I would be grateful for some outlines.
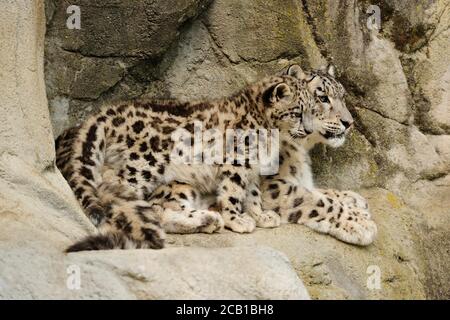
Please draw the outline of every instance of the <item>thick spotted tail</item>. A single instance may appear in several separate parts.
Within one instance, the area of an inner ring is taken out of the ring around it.
[[[160,224],[160,214],[161,210],[159,206],[150,206],[147,202],[136,199],[133,193],[128,190],[122,185],[104,182],[96,190],[98,196],[96,205],[101,209],[103,219],[98,226],[99,234],[89,236],[69,247],[65,252],[71,252],[93,250],[122,249],[135,249],[140,248],[159,249],[164,247],[164,242],[165,234]]]
[[[107,148],[108,137],[104,122],[95,118],[87,122],[83,127],[70,129],[57,139],[57,165],[73,190],[86,215],[99,230],[99,234],[88,237],[68,248],[67,252],[87,250],[139,248],[162,248],[164,244],[164,232],[160,226],[160,212],[146,202],[139,199],[132,189],[120,183],[117,174],[118,168],[121,164],[120,157],[123,150],[113,150]]]
[[[160,249],[164,247],[164,241],[163,237],[155,237],[156,232],[148,232],[149,239],[142,241],[137,240],[132,238],[123,232],[111,232],[104,234],[95,235],[89,236],[82,240],[68,247],[65,251],[66,253],[82,251],[100,250],[123,249],[143,249],[147,248],[152,249]]]
[[[116,233],[111,232],[104,235],[95,235],[89,236],[82,240],[68,247],[65,252],[73,252],[95,250],[105,250],[117,248],[123,249],[134,248],[136,247],[132,241],[123,233],[115,232]]]
[[[85,213],[94,225],[98,227],[107,219],[104,208],[101,205],[100,193],[98,191],[99,186],[103,184],[106,161],[106,142],[107,138],[104,122],[97,122],[96,119],[91,119],[86,124],[80,127],[69,129],[56,139],[56,162],[58,167],[65,178],[68,182]]]
[[[103,213],[106,218],[98,227],[99,234],[89,236],[69,247],[65,252],[70,252],[94,250],[123,249],[160,249],[164,247],[164,242],[165,234],[160,224],[161,207],[157,206],[150,206],[147,202],[130,198],[126,196],[122,186],[116,185],[116,186],[105,184],[98,189],[99,197],[99,204],[103,209]]]

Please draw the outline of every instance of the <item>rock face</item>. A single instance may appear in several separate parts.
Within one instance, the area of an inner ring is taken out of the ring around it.
[[[47,31],[46,40],[46,73],[47,91],[51,112],[55,121],[55,134],[59,134],[61,129],[81,120],[85,115],[92,111],[94,101],[100,102],[105,96],[126,97],[136,96],[142,93],[142,85],[155,78],[154,68],[159,60],[177,38],[180,32],[209,4],[210,0],[157,0],[129,0],[123,1],[111,0],[103,1],[99,5],[87,0],[71,1],[70,4],[80,7],[80,29],[70,29],[65,25],[70,16],[67,12],[69,5],[66,1],[50,0],[46,2]],[[118,89],[121,93],[112,93]]]
[[[5,1],[2,5],[0,29],[3,36],[0,59],[6,63],[1,74],[0,84],[2,98],[0,140],[0,299],[222,299],[309,299],[308,293],[285,255],[270,248],[260,246],[216,249],[196,248],[176,248],[156,251],[141,250],[98,252],[67,255],[63,253],[64,249],[75,240],[95,230],[80,209],[70,189],[54,164],[55,155],[52,131],[45,93],[43,66],[45,17],[43,1]],[[191,14],[189,9],[185,7],[185,15]]]
[[[0,238],[0,297],[178,298],[191,292],[186,298],[216,297],[221,294],[210,281],[208,289],[196,285],[202,281],[184,274],[186,281],[174,284],[179,290],[168,291],[163,282],[178,281],[165,275],[154,280],[163,268],[178,272],[189,255],[198,256],[201,263],[209,256],[213,265],[227,260],[231,269],[239,265],[236,256],[251,262],[246,272],[255,276],[217,279],[229,283],[225,297],[269,298],[290,298],[307,297],[301,284],[292,272],[283,255],[267,248],[251,249],[247,246],[269,246],[285,254],[313,298],[375,299],[380,298],[449,298],[450,268],[450,30],[450,7],[447,0],[384,1],[317,0],[267,1],[259,0],[103,1],[101,6],[85,0],[70,1],[81,8],[81,29],[68,29],[65,22],[68,17],[66,1],[45,0],[46,21],[40,14],[41,4],[37,1],[19,8],[10,0],[1,14],[1,32],[12,36],[2,41],[1,58],[6,62],[2,74],[3,106],[0,117],[4,125],[0,130],[0,212],[2,219]],[[60,253],[64,246],[92,229],[78,207],[69,189],[53,165],[54,155],[50,121],[55,136],[67,128],[78,123],[105,102],[142,96],[187,99],[212,98],[230,94],[245,84],[296,62],[305,68],[316,67],[328,62],[335,64],[340,79],[348,91],[347,104],[355,119],[355,126],[345,146],[334,150],[320,145],[312,151],[317,186],[359,191],[367,197],[379,229],[379,237],[372,246],[361,248],[347,245],[299,226],[285,226],[272,230],[261,230],[249,235],[226,233],[214,235],[170,236],[170,246],[189,246],[158,252],[141,251],[73,254],[67,257]],[[67,291],[67,265],[78,265],[82,271],[81,283],[93,283],[80,291]],[[45,79],[50,115],[46,112],[41,75],[42,39],[45,22]],[[217,272],[191,260],[192,267],[210,280],[218,278]],[[22,53],[15,56],[15,18],[20,16],[23,35],[16,48]],[[369,12],[380,11],[380,28],[374,28]],[[35,269],[54,271],[33,275]],[[253,263],[263,265],[256,275]],[[380,286],[375,285],[380,274]]]
[[[391,192],[380,188],[370,188],[361,192],[369,201],[379,232],[377,240],[369,247],[360,247],[350,246],[325,235],[320,235],[304,226],[294,225],[286,225],[273,230],[259,229],[253,234],[241,235],[230,232],[211,235],[200,234],[183,236],[171,235],[168,240],[171,246],[206,247],[210,248],[223,247],[266,245],[285,253],[304,282],[312,298],[318,299],[424,299],[428,297],[428,286],[435,285],[423,271],[434,269],[441,276],[445,277],[445,261],[438,261],[437,257],[445,257],[444,252],[448,247],[433,245],[435,252],[427,252],[422,243],[424,234],[417,224],[422,220],[418,213],[408,207]],[[436,254],[436,258],[430,262],[428,258]],[[379,286],[375,279],[379,276]]]

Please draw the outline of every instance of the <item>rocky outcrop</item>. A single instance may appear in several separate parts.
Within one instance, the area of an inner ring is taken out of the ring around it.
[[[0,140],[0,299],[215,299],[308,299],[309,295],[284,254],[263,246],[215,249],[195,248],[176,248],[164,250],[141,250],[94,252],[67,255],[63,253],[67,246],[94,229],[79,207],[68,185],[54,165],[55,156],[52,131],[45,93],[43,70],[44,37],[45,25],[43,1],[7,1],[2,3],[0,28],[3,36],[0,58],[5,64],[1,74],[0,85],[2,98]]]
[[[93,101],[100,102],[105,97],[127,97],[136,96],[142,93],[142,84],[155,78],[155,68],[163,55],[176,40],[183,29],[209,4],[210,0],[165,1],[131,0],[122,1],[110,0],[95,4],[87,0],[71,1],[70,4],[80,7],[80,29],[70,29],[66,27],[66,22],[70,15],[66,12],[69,5],[66,1],[50,0],[46,2],[47,31],[46,36],[46,72],[47,92],[55,128],[55,134],[59,134],[61,129],[81,120],[92,110]]]
[[[171,246],[206,247],[210,248],[223,247],[266,245],[285,253],[304,282],[312,298],[319,299],[427,299],[427,286],[431,285],[423,271],[434,267],[441,274],[445,269],[444,263],[436,261],[428,261],[422,242],[423,234],[417,222],[422,220],[419,215],[408,207],[391,192],[378,188],[362,190],[362,193],[369,200],[379,232],[377,240],[370,247],[360,247],[350,246],[325,235],[320,235],[304,226],[294,225],[286,225],[274,230],[259,229],[253,234],[241,235],[229,232],[211,235],[200,234],[183,236],[171,235],[168,240]],[[444,248],[440,247],[428,256],[436,254],[442,258]]]
[[[107,101],[138,96],[174,97],[182,100],[217,97],[229,94],[244,84],[295,62],[307,68],[330,62],[337,66],[338,76],[348,90],[347,103],[356,121],[356,127],[345,146],[337,150],[320,146],[313,150],[314,168],[318,186],[360,190],[369,198],[375,218],[380,225],[380,237],[374,245],[385,250],[392,245],[392,252],[383,252],[386,273],[398,264],[397,254],[405,245],[395,237],[400,236],[407,240],[410,252],[400,266],[413,272],[408,276],[386,276],[385,281],[395,289],[385,297],[449,297],[447,288],[450,256],[444,244],[449,242],[450,214],[449,152],[450,146],[449,74],[450,54],[450,7],[445,0],[423,1],[312,1],[215,0],[196,11],[196,17],[179,29],[180,35],[158,55],[130,59],[127,54],[106,58],[108,52],[120,52],[123,43],[111,44],[107,49],[98,51],[98,43],[83,42],[83,51],[67,52],[61,42],[76,45],[63,40],[67,30],[60,31],[55,20],[49,20],[47,38],[47,87],[55,133],[83,119],[84,115]],[[106,76],[98,76],[90,90],[81,89],[88,81],[75,85],[64,93],[59,92],[75,78],[58,72],[58,64],[67,64],[67,59],[80,66],[105,62],[111,65]],[[348,247],[344,257],[357,261],[359,252],[366,252],[364,264],[374,263],[370,257],[373,250]],[[370,28],[374,25],[368,20],[372,11],[369,5],[377,5],[380,13],[380,28]],[[322,246],[323,237],[313,234],[305,243],[315,242],[322,257],[327,256]],[[96,30],[109,30],[109,25],[100,18]],[[53,73],[62,77],[60,84],[53,81]],[[417,290],[405,289],[412,280]],[[356,297],[349,288],[343,296]],[[138,35],[140,29],[131,23],[124,31],[135,27]],[[85,7],[88,16],[97,9]],[[147,42],[143,42],[138,50],[145,50]],[[345,264],[343,271],[355,270]],[[80,30],[81,34],[90,32],[89,28]],[[63,9],[54,6],[53,11],[58,12]],[[94,50],[99,58],[89,55]],[[282,229],[268,233],[286,232]],[[137,8],[146,1],[138,1]],[[384,223],[396,219],[394,224]],[[359,272],[366,270],[360,265]]]
[[[246,246],[265,245],[284,253],[313,298],[448,298],[450,278],[450,210],[450,75],[450,6],[446,0],[384,1],[321,0],[277,1],[250,0],[174,1],[106,1],[107,6],[90,5],[87,0],[71,1],[81,7],[81,30],[65,28],[67,5],[65,1],[46,0],[45,83],[54,135],[79,122],[105,102],[142,96],[172,97],[184,100],[216,97],[230,94],[245,83],[281,69],[293,62],[308,68],[331,62],[337,66],[338,76],[348,90],[347,103],[357,124],[344,147],[335,150],[321,146],[313,150],[314,170],[318,186],[357,190],[367,197],[379,229],[379,238],[368,248],[349,246],[300,226],[285,226],[271,230],[261,230],[249,235],[234,234],[171,236],[168,243],[175,247],[165,252],[136,252],[80,253],[65,258],[59,252],[64,246],[92,229],[81,213],[68,188],[52,164],[54,158],[49,117],[44,108],[43,83],[38,76],[42,54],[38,38],[43,34],[44,20],[41,16],[35,26],[24,15],[19,27],[28,28],[27,36],[38,26],[39,34],[16,43],[6,39],[1,51],[2,61],[7,61],[2,80],[4,110],[0,114],[4,126],[0,131],[0,188],[2,223],[0,264],[9,277],[0,276],[0,296],[40,297],[38,287],[54,288],[66,279],[67,263],[79,264],[93,284],[87,291],[68,292],[64,283],[53,296],[86,297],[153,297],[152,288],[165,288],[161,282],[151,280],[162,266],[191,254],[219,259],[222,254],[235,264],[234,254],[264,266],[259,276],[242,279],[226,295],[230,297],[245,296],[243,287],[277,276],[285,277],[269,284],[272,289],[264,293],[253,291],[246,297],[305,297],[301,284],[295,278],[282,255],[266,248],[250,251]],[[20,289],[12,289],[11,280],[33,271],[17,267],[30,259],[41,270],[57,270],[15,285]],[[18,12],[9,0],[1,21],[11,21],[21,14],[35,12],[33,4]],[[368,28],[368,7],[375,4],[380,10],[380,29]],[[123,261],[143,261],[150,256],[160,264],[148,264],[144,271]],[[192,290],[192,297],[217,297],[212,284],[209,291]],[[378,270],[381,278],[379,290],[369,284],[373,270]],[[180,295],[186,294],[190,280],[180,284]],[[16,23],[1,23],[1,28],[12,28]],[[192,267],[203,273],[208,272],[200,264]],[[8,261],[15,261],[14,267],[4,268]],[[14,46],[25,51],[17,56]],[[13,29],[1,33],[15,35]],[[270,267],[281,272],[270,273]],[[103,277],[98,270],[107,270]],[[249,274],[255,273],[250,265]]]

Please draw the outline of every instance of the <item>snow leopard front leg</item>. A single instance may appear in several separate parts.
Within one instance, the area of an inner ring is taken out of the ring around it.
[[[368,216],[367,210],[345,203],[338,198],[325,195],[317,190],[310,191],[300,186],[288,183],[282,179],[265,181],[262,186],[263,194],[263,207],[279,213],[283,222],[303,224],[318,232],[328,234],[342,241],[358,245],[368,245],[373,242],[377,233],[377,229],[376,225]]]
[[[246,189],[253,181],[249,181],[250,171],[243,166],[230,165],[226,165],[221,168],[220,178],[221,177],[217,190],[217,203],[223,219],[225,223],[225,227],[239,233],[251,233],[256,227],[256,222],[250,215],[243,210],[247,194]]]
[[[247,195],[244,206],[244,210],[255,220],[257,227],[266,228],[270,228],[277,227],[281,224],[281,219],[279,215],[275,211],[271,210],[264,210],[262,204],[262,200],[260,188],[258,183],[254,182],[249,185],[247,189]]]
[[[366,218],[370,219],[371,215],[369,209],[369,205],[367,201],[364,197],[359,194],[355,192],[350,190],[346,190],[342,191],[334,189],[318,189],[318,191],[329,197],[339,199],[343,203],[350,207],[355,207],[359,208],[364,209],[363,213],[364,213]]]
[[[192,186],[183,182],[173,181],[170,184],[159,186],[147,200],[149,204],[155,211],[160,213],[161,226],[166,233],[186,234],[199,233],[209,233],[220,232],[224,226],[223,220],[219,212],[208,209],[214,201],[209,201],[197,190]]]

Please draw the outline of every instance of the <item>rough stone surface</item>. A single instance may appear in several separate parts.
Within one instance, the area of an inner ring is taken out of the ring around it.
[[[157,251],[147,250],[96,252],[66,255],[63,250],[75,240],[95,231],[79,207],[68,185],[54,165],[55,154],[44,85],[43,62],[45,21],[43,1],[11,1],[3,1],[0,16],[0,29],[2,36],[0,59],[5,62],[0,81],[2,100],[0,119],[3,124],[0,137],[0,299],[209,299],[310,299],[307,291],[285,255],[270,248],[260,246],[222,249],[178,248]],[[58,103],[64,110],[59,113],[62,117],[67,110],[67,99],[60,98]],[[96,75],[94,71],[86,69],[87,74]],[[67,92],[73,93],[74,87]]]
[[[82,253],[69,258],[70,263],[81,264],[87,264],[101,271],[109,271],[110,275],[106,274],[101,277],[115,277],[124,282],[134,294],[136,298],[143,299],[279,299],[309,299],[308,293],[287,259],[283,254],[270,248],[257,245],[228,248],[170,248],[161,251],[141,250],[116,252]]]
[[[107,97],[133,97],[142,94],[142,85],[155,77],[155,68],[163,55],[179,36],[180,32],[188,26],[193,19],[208,6],[211,0],[157,0],[129,0],[123,1],[109,0],[98,3],[88,0],[67,1],[63,0],[47,0],[46,5],[47,28],[46,37],[46,73],[47,92],[52,118],[56,118],[54,134],[58,135],[62,129],[80,121],[97,107],[99,103]],[[66,10],[71,4],[80,7],[81,19],[80,29],[70,29],[66,27],[66,22],[70,15]],[[64,103],[64,112],[60,111],[62,99]],[[118,89],[122,94],[116,94]]]
[[[273,230],[259,229],[254,234],[240,235],[228,231],[222,234],[208,235],[199,234],[183,236],[183,237],[171,235],[168,241],[174,246],[203,246],[211,248],[220,247],[266,245],[285,253],[303,280],[312,298],[317,299],[421,299],[427,298],[428,288],[427,281],[435,281],[431,274],[423,272],[432,265],[436,273],[446,277],[445,271],[447,267],[444,262],[428,262],[420,239],[425,236],[421,230],[421,226],[424,222],[420,214],[410,208],[391,192],[380,188],[373,188],[360,191],[368,198],[375,221],[379,229],[378,238],[374,244],[366,248],[350,246],[325,235],[319,235],[305,226],[293,225],[285,225]],[[380,269],[381,280],[379,289],[367,285],[374,266]],[[441,247],[433,249],[440,255],[446,249]],[[440,288],[442,293],[447,289]]]
[[[0,56],[2,63],[2,69],[0,74],[2,101],[1,99],[0,128],[0,154],[6,153],[19,157],[37,165],[41,169],[48,167],[52,164],[54,149],[53,140],[51,136],[52,131],[48,112],[43,106],[47,104],[45,93],[45,82],[41,76],[43,72],[43,45],[42,38],[45,31],[45,20],[42,18],[36,21],[28,15],[42,9],[42,5],[26,4],[22,3],[15,5],[13,1],[6,1],[0,15],[2,22],[0,26],[0,31],[2,38],[0,49]],[[33,143],[38,140],[42,143]]]
[[[348,90],[347,104],[355,119],[355,128],[344,147],[335,150],[320,146],[313,150],[314,170],[318,186],[357,190],[367,197],[379,228],[380,236],[368,249],[349,246],[300,226],[285,226],[272,230],[260,230],[250,235],[233,234],[178,236],[169,237],[173,246],[181,245],[210,248],[212,257],[217,247],[267,245],[285,253],[313,298],[449,298],[450,268],[450,152],[450,6],[447,0],[385,1],[318,0],[266,1],[261,0],[165,1],[107,1],[107,8],[101,8],[90,1],[70,1],[81,6],[82,30],[68,30],[65,26],[67,1],[46,0],[45,81],[54,135],[81,121],[103,103],[140,96],[187,99],[211,98],[230,94],[243,85],[295,62],[308,69],[330,61],[337,66],[338,76]],[[3,108],[0,119],[4,125],[0,130],[1,169],[0,174],[1,213],[18,234],[38,234],[38,229],[14,220],[19,212],[36,218],[31,221],[56,232],[27,250],[33,251],[42,244],[42,254],[54,255],[54,262],[35,255],[41,269],[57,268],[74,259],[90,270],[94,284],[87,297],[132,297],[148,294],[143,285],[124,275],[123,255],[135,261],[141,253],[79,254],[58,261],[61,247],[92,229],[76,205],[67,186],[53,167],[53,145],[43,91],[44,84],[37,75],[41,72],[42,46],[32,35],[36,28],[42,33],[45,21],[42,17],[36,25],[25,16],[34,6],[19,10],[8,0],[7,5],[1,14],[0,32],[6,35],[1,47]],[[21,294],[37,295],[39,285],[67,277],[64,267],[57,275],[42,274],[36,285],[22,284]],[[369,5],[379,5],[381,12],[381,30],[368,30],[366,11]],[[372,265],[380,268],[382,280],[380,291],[367,288],[367,268]],[[16,43],[15,18],[28,34]],[[27,260],[26,249],[12,252],[18,262]],[[284,259],[267,251],[282,268]],[[28,53],[14,56],[15,46]],[[109,272],[103,276],[96,272],[104,267]],[[1,232],[0,239],[13,236],[9,233]],[[291,289],[276,290],[278,297]],[[168,257],[162,253],[160,260],[163,265]],[[142,259],[156,253],[142,253]],[[62,287],[55,294],[66,294]],[[6,282],[0,275],[0,287]]]

